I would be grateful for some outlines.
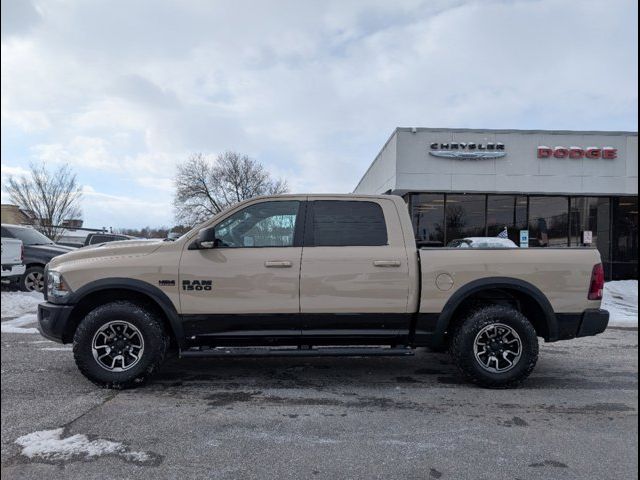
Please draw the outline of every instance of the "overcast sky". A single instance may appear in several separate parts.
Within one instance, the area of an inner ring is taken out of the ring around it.
[[[218,153],[228,149],[244,152],[264,163],[273,174],[286,178],[294,192],[350,192],[396,126],[549,129],[637,130],[638,54],[637,1],[621,1],[465,1],[459,0],[213,1],[142,1],[2,0],[2,177],[22,172],[31,162],[46,161],[50,167],[69,161],[84,186],[83,208],[86,227],[130,227],[172,225],[172,181],[176,164],[185,160],[191,152]]]

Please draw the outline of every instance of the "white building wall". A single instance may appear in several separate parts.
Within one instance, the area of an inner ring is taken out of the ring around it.
[[[517,192],[549,194],[608,195],[638,195],[638,146],[636,133],[521,131],[488,131],[457,129],[415,129],[402,128],[396,130],[358,186],[355,192],[368,193],[381,193],[390,189],[397,193],[409,191],[448,191],[509,193]],[[507,155],[503,158],[476,160],[432,157],[429,153],[432,142],[445,143],[459,142],[494,143],[505,143]],[[618,150],[617,159],[537,159],[537,148],[542,145],[547,146],[612,147]],[[394,151],[396,156],[391,158]]]
[[[354,190],[354,193],[383,193],[396,187],[396,181],[397,137],[395,131],[389,139],[371,165],[363,177],[361,181]]]

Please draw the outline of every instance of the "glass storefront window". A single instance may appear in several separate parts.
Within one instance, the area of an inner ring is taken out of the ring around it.
[[[539,197],[531,196],[529,200],[529,234],[531,247],[563,247],[568,246],[569,232],[569,201],[568,197],[551,197],[553,196]]]
[[[471,236],[496,236],[507,227],[509,238],[519,245],[519,231],[529,228],[530,247],[548,246],[552,247],[583,246],[583,232],[592,231],[592,247],[599,250],[605,269],[607,280],[638,278],[638,197],[603,197],[479,194],[424,194],[414,193],[404,196],[410,210],[418,247],[442,247],[454,240]]]
[[[597,247],[600,251],[604,261],[608,258],[610,226],[610,217],[609,213],[610,205],[609,197],[572,197],[571,201],[570,228],[571,246],[585,246],[584,241],[584,232],[589,231],[592,235],[592,244],[587,246]]]
[[[634,277],[637,278],[638,272],[638,197],[617,197],[612,199],[613,226],[612,233],[612,254],[613,270],[612,275],[613,279]]]
[[[508,237],[518,245],[520,240],[520,230],[527,229],[527,196],[503,195],[489,195],[487,201],[487,235],[491,237],[498,236],[506,226],[508,233]]]
[[[486,195],[446,195],[446,242],[448,243],[454,240],[469,237],[485,237],[486,215]]]
[[[444,206],[445,198],[444,194],[412,194],[410,197],[410,206],[416,241],[418,247],[443,247],[445,235],[444,232]]]

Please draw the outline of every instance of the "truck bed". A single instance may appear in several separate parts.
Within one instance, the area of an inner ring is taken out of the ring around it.
[[[587,297],[593,266],[601,262],[598,250],[591,248],[479,249],[435,249],[423,248],[418,251],[421,265],[421,291],[419,313],[438,313],[443,311],[449,300],[461,289],[469,290],[480,284],[493,283],[497,285],[516,284],[520,282],[531,286],[543,293],[556,313],[573,313],[600,306],[600,301],[590,301]]]

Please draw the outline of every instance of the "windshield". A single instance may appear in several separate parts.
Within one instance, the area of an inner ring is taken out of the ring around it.
[[[7,227],[8,229],[14,237],[20,239],[24,245],[46,245],[55,243],[48,238],[44,235],[34,229],[28,228],[15,228]]]

